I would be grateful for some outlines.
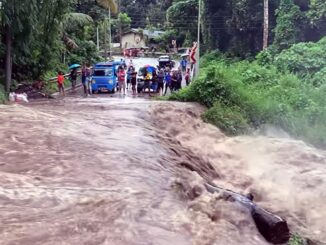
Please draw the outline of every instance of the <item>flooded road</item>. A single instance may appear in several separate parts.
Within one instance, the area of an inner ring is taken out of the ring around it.
[[[186,228],[180,226],[174,216],[185,209],[185,204],[177,199],[171,189],[172,168],[158,160],[169,153],[160,145],[150,125],[148,111],[149,103],[143,100],[137,101],[106,100],[100,99],[80,100],[76,99],[56,102],[45,105],[36,103],[29,107],[15,106],[1,109],[1,138],[6,140],[2,142],[0,150],[1,190],[0,194],[1,212],[1,232],[3,244],[167,244],[174,241],[178,244],[189,244],[190,235]]]
[[[204,189],[204,183],[210,181],[220,186],[244,193],[252,192],[259,205],[287,219],[292,232],[309,238],[317,244],[326,244],[326,203],[326,153],[272,131],[265,134],[230,138],[225,136],[216,128],[202,122],[200,115],[204,109],[198,105],[156,101],[128,96],[99,95],[86,98],[76,95],[65,99],[34,101],[26,105],[0,105],[0,244],[13,245],[55,245],[59,244],[76,245],[85,244],[126,245],[179,245],[268,244],[258,231],[248,211],[236,204],[225,200],[220,196],[207,193]]]
[[[0,224],[1,244],[156,244],[267,244],[258,232],[248,212],[237,205],[223,200],[204,191],[203,184],[206,180],[240,191],[251,191],[257,195],[257,201],[265,207],[287,218],[295,231],[322,241],[325,237],[324,223],[325,217],[325,157],[323,153],[293,141],[272,139],[263,144],[262,138],[227,138],[212,126],[203,123],[200,118],[201,108],[197,105],[153,101],[137,98],[114,98],[95,97],[91,98],[67,98],[62,100],[33,102],[27,105],[0,106],[0,136],[2,140],[0,147]],[[283,155],[292,152],[288,159]],[[279,149],[282,144],[288,148]],[[258,152],[252,152],[257,145]],[[304,160],[304,166],[299,165]]]

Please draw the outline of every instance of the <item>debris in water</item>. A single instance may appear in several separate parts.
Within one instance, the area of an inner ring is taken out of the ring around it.
[[[290,238],[290,234],[288,226],[286,221],[280,217],[271,213],[256,205],[253,201],[253,196],[248,197],[219,187],[213,186],[209,184],[205,184],[206,189],[211,193],[217,192],[221,192],[229,195],[232,200],[237,202],[249,209],[254,220],[258,230],[263,235],[266,240],[274,244],[280,244],[288,242]]]

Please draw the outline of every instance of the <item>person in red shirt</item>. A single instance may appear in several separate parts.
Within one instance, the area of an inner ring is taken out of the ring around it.
[[[65,96],[64,83],[65,78],[62,72],[58,72],[57,81],[59,92],[62,96]]]
[[[122,66],[120,67],[119,68],[117,76],[118,78],[119,93],[123,92],[124,96],[126,92],[125,89],[126,89],[125,80],[126,75],[125,71]]]

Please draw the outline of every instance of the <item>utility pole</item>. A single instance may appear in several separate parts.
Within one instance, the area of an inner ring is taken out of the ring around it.
[[[6,31],[5,34],[5,46],[6,50],[5,59],[5,88],[6,92],[10,93],[10,88],[12,80],[12,30],[9,24],[8,24],[4,26]]]
[[[112,50],[111,45],[112,41],[111,24],[111,8],[109,8],[109,23],[107,18],[105,18],[104,25],[104,37],[105,55],[105,59],[107,62],[108,54],[109,53],[109,58],[113,57],[112,56]],[[109,40],[109,46],[107,43]],[[108,35],[109,32],[109,38],[107,37]],[[109,26],[107,25],[109,24]],[[109,47],[109,51],[108,50]]]
[[[111,60],[112,54],[112,47],[111,49],[112,42],[112,38],[111,23],[111,8],[109,8],[109,56]]]
[[[197,60],[195,68],[195,75],[198,76],[199,74],[200,66],[199,68],[200,54],[200,42],[201,26],[201,7],[202,3],[201,0],[199,0],[198,9],[198,25],[197,42],[197,52],[196,50],[197,55],[196,60]]]
[[[97,50],[99,51],[100,50],[100,46],[99,33],[99,28],[97,24],[97,30],[96,28],[97,34]]]
[[[268,0],[264,0],[264,25],[263,42],[263,49],[266,49],[268,46],[269,27],[269,2]]]
[[[121,51],[122,49],[122,27],[121,12],[121,0],[119,0],[118,3],[118,10],[119,26],[119,32],[120,46]]]
[[[104,25],[104,47],[105,57],[105,61],[107,61],[107,55],[108,57],[107,53],[108,55],[107,48],[107,34],[108,30],[107,25],[107,19],[105,16]]]

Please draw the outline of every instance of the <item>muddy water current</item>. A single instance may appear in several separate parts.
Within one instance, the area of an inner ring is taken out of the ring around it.
[[[202,184],[209,180],[218,185],[244,193],[250,192],[254,194],[259,205],[287,219],[292,230],[319,243],[326,242],[326,192],[326,155],[324,151],[315,149],[301,142],[275,135],[228,138],[216,128],[202,122],[199,114],[204,110],[198,105],[151,101],[142,99],[98,98],[70,98],[54,101],[38,101],[25,105],[0,106],[0,244],[46,245],[51,244],[129,244],[133,245],[188,244],[267,244],[256,228],[248,212],[235,203],[225,201],[217,195],[208,194]]]

